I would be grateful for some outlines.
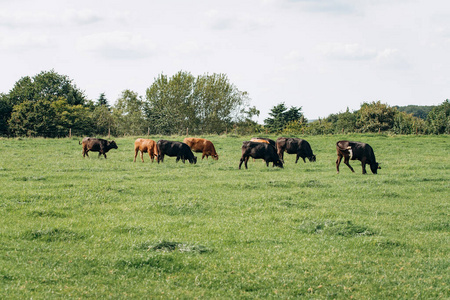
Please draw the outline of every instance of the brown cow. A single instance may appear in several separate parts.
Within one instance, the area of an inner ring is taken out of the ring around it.
[[[218,160],[218,155],[212,142],[208,140],[201,138],[184,138],[183,143],[187,144],[191,149],[192,151],[197,152],[202,152],[202,160],[206,155],[206,157],[211,156],[213,159]]]
[[[99,152],[99,157],[103,154],[106,160],[107,157],[106,154],[110,149],[117,149],[118,147],[115,142],[116,141],[109,141],[102,139],[88,137],[84,137],[81,143],[82,147],[82,153],[84,158],[86,154],[89,158],[88,152],[90,151]]]
[[[146,152],[148,153],[151,160],[153,163],[155,156],[156,158],[158,154],[157,150],[156,143],[154,140],[150,139],[146,139],[138,138],[135,142],[134,147],[135,151],[134,162],[136,161],[136,158],[139,151],[140,151],[140,155],[142,162],[144,162],[143,157],[143,153]]]

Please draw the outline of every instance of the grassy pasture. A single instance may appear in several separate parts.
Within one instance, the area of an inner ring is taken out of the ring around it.
[[[196,165],[175,163],[175,158],[166,157],[163,164],[151,163],[148,155],[144,157],[145,163],[133,162],[133,138],[116,138],[119,149],[110,151],[106,160],[92,153],[90,159],[83,159],[78,139],[0,139],[0,298],[205,298],[286,298],[377,299],[395,298],[412,299],[449,298],[450,251],[449,218],[450,149],[448,136],[335,135],[306,137],[317,156],[317,162],[294,164],[295,156],[285,154],[285,169],[266,167],[262,161],[249,161],[249,169],[238,170],[241,143],[250,137],[210,136],[219,154],[219,161],[199,159]],[[377,175],[362,175],[359,161],[351,161],[355,174],[342,163],[340,175],[335,170],[335,144],[340,138],[370,143],[382,168]],[[183,137],[164,137],[181,141]]]

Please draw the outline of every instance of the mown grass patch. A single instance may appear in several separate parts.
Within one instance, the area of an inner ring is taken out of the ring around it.
[[[38,240],[47,242],[62,241],[75,241],[84,238],[84,235],[70,230],[59,228],[50,228],[48,229],[28,230],[21,234],[21,238],[28,240]]]
[[[370,229],[368,226],[355,224],[351,221],[343,221],[327,220],[322,221],[308,221],[303,223],[299,226],[299,230],[306,233],[321,234],[342,236],[346,237],[363,236],[370,236],[376,234],[374,230]]]

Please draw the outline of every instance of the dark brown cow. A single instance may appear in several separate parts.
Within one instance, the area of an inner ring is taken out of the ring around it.
[[[135,142],[134,146],[135,152],[134,161],[135,163],[138,152],[140,152],[140,157],[142,161],[143,162],[144,162],[143,157],[143,153],[148,153],[151,160],[153,163],[155,156],[156,158],[158,153],[157,150],[156,143],[154,140],[150,139],[146,139],[138,138]]]
[[[285,150],[288,154],[297,154],[295,163],[297,163],[300,156],[306,163],[305,158],[308,158],[310,162],[316,162],[316,157],[313,152],[309,143],[305,140],[297,138],[289,138],[281,137],[277,139],[276,144],[277,152],[280,158],[280,159],[284,161],[284,154]]]
[[[368,163],[373,174],[377,174],[377,170],[380,169],[379,163],[377,163],[375,157],[374,152],[371,146],[365,143],[348,141],[338,141],[336,145],[337,152],[337,156],[336,165],[337,173],[339,173],[339,166],[342,159],[344,157],[344,162],[354,173],[354,169],[349,165],[349,160],[360,160],[362,164],[362,174],[367,174],[365,167]]]
[[[107,157],[106,154],[110,149],[117,149],[118,147],[115,142],[116,141],[109,141],[102,139],[88,137],[84,137],[81,143],[82,147],[82,153],[84,158],[86,154],[89,158],[88,152],[91,151],[95,152],[99,152],[99,157],[103,154],[106,160]]]
[[[247,170],[247,163],[250,157],[257,159],[262,159],[266,162],[266,166],[268,166],[269,162],[273,162],[273,166],[277,166],[283,169],[283,164],[279,158],[278,154],[276,152],[275,148],[271,145],[267,143],[263,143],[248,141],[244,141],[242,147],[242,156],[240,160],[239,169],[240,169],[243,162],[245,163],[245,167]]]
[[[213,159],[218,160],[218,155],[212,142],[206,139],[200,138],[184,138],[183,143],[187,144],[191,149],[192,151],[197,152],[202,152],[202,160],[206,155],[206,157],[211,156]]]

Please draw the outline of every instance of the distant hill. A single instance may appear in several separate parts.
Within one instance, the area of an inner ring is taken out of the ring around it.
[[[407,106],[392,106],[395,107],[399,111],[405,112],[409,114],[413,114],[413,116],[426,120],[428,113],[436,106],[423,106],[413,105],[409,105]]]

